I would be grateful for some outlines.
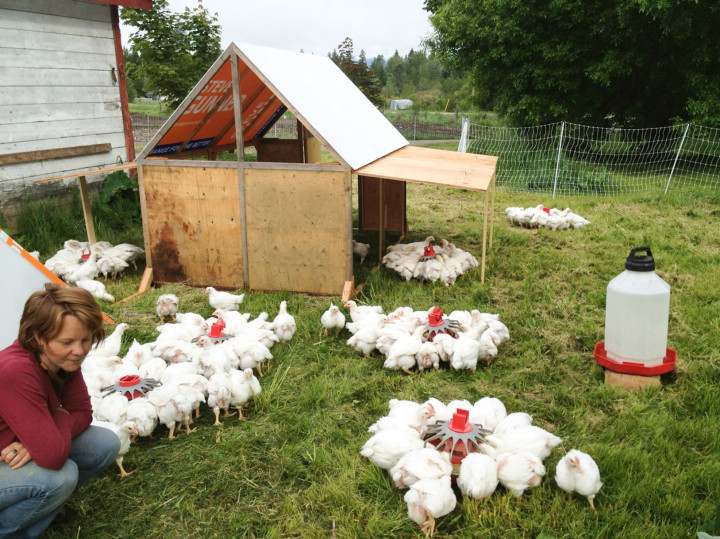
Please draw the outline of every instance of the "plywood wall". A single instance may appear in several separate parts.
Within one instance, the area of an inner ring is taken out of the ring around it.
[[[286,170],[246,169],[245,174],[245,188],[250,288],[258,290],[280,290],[340,296],[345,282],[352,277],[351,228],[351,179],[349,171]]]
[[[146,209],[146,245],[150,250],[155,282],[185,282],[193,286],[212,286],[235,290],[243,287],[243,270],[240,210],[238,191],[238,170],[233,168],[166,166],[144,166],[142,172]]]

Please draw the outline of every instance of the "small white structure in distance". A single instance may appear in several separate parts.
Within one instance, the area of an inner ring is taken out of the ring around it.
[[[395,100],[391,100],[390,105],[390,110],[405,110],[413,105],[413,101],[409,99],[399,99]]]

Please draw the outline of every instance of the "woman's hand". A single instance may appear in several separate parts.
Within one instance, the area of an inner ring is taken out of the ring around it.
[[[19,442],[15,441],[0,451],[0,459],[7,464],[13,469],[17,469],[21,467],[32,459],[27,449]]]

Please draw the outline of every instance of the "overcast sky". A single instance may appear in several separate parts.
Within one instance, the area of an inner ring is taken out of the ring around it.
[[[428,19],[428,13],[423,10],[425,0],[203,0],[203,4],[211,14],[217,13],[221,31],[221,46],[223,50],[232,42],[260,45],[321,55],[326,55],[336,49],[347,36],[353,40],[355,57],[363,50],[369,59],[381,54],[387,59],[397,51],[404,57],[412,49],[419,50],[423,39],[430,35],[432,28]],[[181,12],[188,6],[194,9],[198,0],[169,0],[170,11]],[[121,31],[125,45],[133,27],[122,26]]]

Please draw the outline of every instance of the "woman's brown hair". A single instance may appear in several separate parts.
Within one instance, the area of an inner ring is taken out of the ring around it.
[[[40,347],[34,336],[38,335],[43,339],[50,340],[57,336],[62,329],[64,316],[69,315],[77,317],[90,331],[93,343],[98,343],[104,339],[105,333],[102,311],[92,294],[84,289],[72,287],[63,287],[54,283],[49,283],[44,286],[44,290],[33,293],[26,302],[20,322],[18,337],[19,343],[23,348],[36,354],[40,353]]]

